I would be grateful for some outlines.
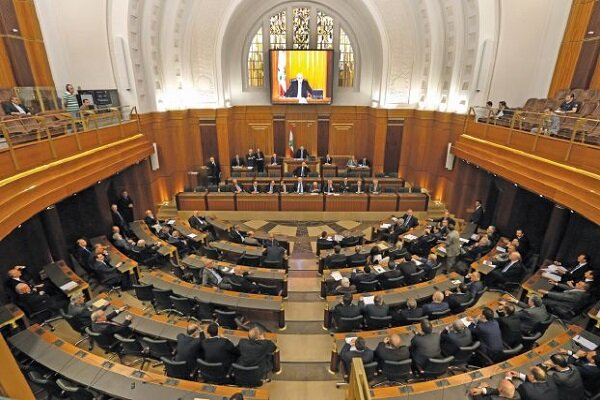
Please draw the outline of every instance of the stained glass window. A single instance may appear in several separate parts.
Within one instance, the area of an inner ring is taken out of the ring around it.
[[[286,49],[286,36],[287,32],[286,21],[286,11],[282,11],[278,13],[273,15],[269,17],[269,22],[270,38],[269,36],[270,49]]]
[[[293,10],[293,49],[309,49],[310,35],[310,9],[307,7],[294,7]]]
[[[263,30],[261,26],[256,33],[250,45],[250,48],[248,54],[248,87],[264,87],[264,67],[265,69],[263,51]]]
[[[333,42],[334,22],[332,17],[319,10],[317,13],[317,49],[333,49]]]
[[[352,87],[354,84],[354,77],[355,65],[353,49],[348,35],[340,27],[340,43],[339,72],[338,86],[343,87]]]

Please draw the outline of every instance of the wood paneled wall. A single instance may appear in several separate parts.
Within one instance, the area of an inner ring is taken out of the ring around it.
[[[0,47],[0,88],[11,88],[15,86],[27,87],[25,86],[53,87],[54,84],[33,0],[0,0],[0,36],[1,40]]]
[[[553,98],[559,90],[568,88],[595,89],[600,89],[600,64],[597,57],[600,52],[600,0],[574,0],[571,9],[553,76],[548,96]]]

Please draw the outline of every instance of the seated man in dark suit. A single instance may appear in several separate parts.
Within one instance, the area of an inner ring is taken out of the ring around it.
[[[362,301],[361,297],[360,308],[362,313],[365,317],[369,316],[370,317],[385,317],[389,315],[389,305],[384,303],[383,299],[381,295],[376,295],[372,304],[365,305]]]
[[[563,319],[570,319],[576,315],[580,311],[589,304],[590,295],[589,294],[590,285],[585,281],[581,281],[576,284],[574,288],[569,289],[559,292],[543,290],[538,291],[544,295],[543,301],[544,305],[549,309],[551,313],[555,314]]]
[[[307,162],[302,162],[301,166],[298,167],[294,170],[293,175],[296,177],[308,177],[311,171],[310,170],[310,169],[306,163]]]
[[[309,188],[304,184],[303,179],[302,177],[298,177],[296,182],[293,187],[293,192],[296,193],[300,194],[307,193],[309,192]]]
[[[27,272],[27,268],[24,266],[15,266],[8,270],[7,274],[7,278],[5,282],[5,288],[15,291],[17,285],[24,283],[30,287],[31,291],[45,293],[45,286],[43,283],[37,284],[31,278]]]
[[[328,249],[333,248],[334,244],[335,246],[335,241],[331,238],[329,237],[327,232],[326,231],[322,231],[322,232],[316,243],[317,247],[317,253],[319,253],[321,249]]]
[[[239,365],[250,367],[255,366],[259,366],[264,377],[273,369],[273,355],[277,349],[276,345],[272,341],[265,338],[265,332],[260,328],[256,326],[249,330],[247,339],[241,339],[238,344],[238,350],[240,355],[237,361]]]
[[[303,147],[305,146],[301,146],[296,150],[294,158],[295,157],[297,159],[307,159],[309,156],[309,152]]]
[[[476,297],[485,287],[481,279],[481,274],[477,271],[473,271],[465,276],[465,282],[467,283],[468,289],[472,296]]]
[[[348,265],[351,266],[361,265],[365,265],[367,261],[367,255],[365,254],[361,254],[362,248],[360,245],[356,245],[355,248],[355,252],[347,257],[348,259]]]
[[[198,211],[194,211],[193,213],[188,220],[189,225],[194,229],[201,231],[205,231],[209,229],[211,227],[210,226],[203,215]]]
[[[325,157],[322,157],[322,163],[325,165],[331,165],[333,164],[333,160],[329,153],[327,153]]]
[[[368,193],[372,194],[376,194],[381,193],[382,189],[382,188],[379,184],[379,180],[377,179],[373,179],[372,184],[369,185],[368,189]]]
[[[57,303],[49,296],[43,292],[33,291],[29,285],[25,283],[20,283],[15,286],[16,300],[17,305],[23,308],[25,312],[29,315],[46,309],[56,313],[62,305]]]
[[[108,338],[112,338],[115,333],[126,337],[131,336],[132,332],[129,326],[131,323],[133,318],[131,315],[127,315],[124,322],[121,324],[112,321],[119,313],[125,311],[126,307],[125,306],[111,312],[107,315],[104,310],[100,310],[94,311],[91,315],[91,330],[94,332],[99,333]]]
[[[144,239],[139,239],[133,249],[131,257],[140,263],[149,267],[153,267],[167,263],[169,260],[168,256],[163,256],[157,253],[161,243],[159,242],[153,245],[147,245]]]
[[[540,323],[547,320],[550,315],[547,310],[541,298],[535,295],[529,297],[527,303],[521,302],[513,298],[509,300],[517,305],[522,309],[515,313],[519,317],[521,325],[521,330],[524,335],[528,335],[534,333]]]
[[[410,351],[414,366],[420,370],[425,366],[429,358],[442,358],[440,333],[434,333],[431,323],[427,320],[425,320],[420,323],[421,332],[415,335],[411,340]]]
[[[468,320],[472,322],[469,326],[469,328],[476,339],[480,341],[480,351],[494,362],[500,359],[503,349],[502,336],[498,322],[494,317],[494,313],[489,307],[484,307],[484,308],[479,316],[475,318],[467,317]]]
[[[279,157],[278,157],[276,153],[273,153],[271,157],[270,156],[269,164],[274,166],[279,165],[280,165],[281,162]]]
[[[239,168],[245,166],[245,162],[244,159],[239,156],[239,154],[236,154],[234,158],[232,159],[231,163],[231,167]]]
[[[102,284],[109,288],[115,286],[119,286],[123,289],[126,290],[130,285],[126,275],[121,273],[116,269],[121,265],[121,261],[114,266],[108,264],[103,253],[100,253],[96,255],[94,264],[92,268],[97,275]]]
[[[471,331],[467,328],[461,320],[458,320],[441,332],[441,349],[444,356],[446,357],[455,355],[459,351],[459,347],[463,347],[470,346],[473,342]]]
[[[357,285],[361,282],[370,282],[375,281],[377,280],[377,276],[376,274],[372,272],[371,267],[367,265],[363,268],[363,272],[352,272],[350,280],[356,285]]]
[[[451,223],[455,225],[457,225],[456,224],[455,220],[451,217],[449,210],[445,210],[444,216],[439,218],[431,219],[429,219],[431,222],[436,223],[438,228],[441,228],[444,221],[447,221],[448,224]]]
[[[378,344],[375,351],[375,357],[379,364],[379,368],[382,368],[384,361],[402,361],[410,358],[410,354],[409,350],[407,346],[402,345],[402,341],[400,335],[396,334],[392,334],[392,335],[385,337],[383,341]]]
[[[513,252],[509,254],[509,262],[503,268],[497,267],[487,275],[486,280],[487,286],[494,287],[504,287],[505,282],[520,282],[523,276],[525,270],[521,260],[521,254],[518,252]]]
[[[225,337],[219,336],[218,330],[219,326],[213,322],[206,327],[206,338],[201,343],[201,347],[203,356],[203,360],[209,363],[222,363],[225,371],[229,370],[230,366],[236,359],[239,354],[239,351],[231,341]]]
[[[234,227],[230,230],[229,234],[230,240],[236,243],[244,243],[244,242],[246,238],[246,234],[242,231],[240,226],[238,225],[234,225]]]
[[[592,393],[597,392],[600,385],[598,381],[600,378],[600,354],[597,350],[591,351],[587,351],[580,349],[576,352],[568,351],[561,349],[561,353],[568,355],[568,363],[576,368],[579,372],[582,378],[585,388]]]
[[[123,253],[128,256],[131,254],[136,243],[134,241],[130,239],[126,239],[119,233],[114,233],[112,236],[112,240],[115,247]]]
[[[310,193],[321,193],[321,188],[320,184],[316,181],[313,181],[311,186],[310,184]]]
[[[370,163],[366,157],[362,157],[358,162],[358,166],[361,167],[370,167]]]
[[[359,178],[356,183],[351,189],[351,193],[352,192],[359,194],[364,193],[365,191],[365,189],[363,185],[363,180],[360,178]]]
[[[405,278],[409,278],[412,274],[417,273],[419,269],[416,264],[411,259],[410,255],[407,255],[404,261],[399,263],[396,268],[402,271],[403,274]]]
[[[469,395],[474,399],[481,400],[495,400],[512,399],[516,399],[516,389],[513,383],[507,379],[503,379],[498,382],[497,388],[491,388],[488,383],[480,383],[478,387],[471,388],[469,391]]]
[[[332,311],[333,319],[336,325],[339,325],[339,321],[341,317],[350,318],[355,317],[361,315],[360,307],[352,303],[353,298],[351,294],[348,293],[343,296],[342,302],[336,305]]]
[[[424,315],[431,316],[435,312],[443,312],[449,310],[449,306],[447,302],[444,301],[444,293],[438,290],[433,293],[432,298],[432,302],[428,303],[423,306],[423,311]]]
[[[255,178],[252,182],[251,186],[248,189],[248,193],[250,193],[257,194],[262,192],[262,190],[258,184],[258,182]]]
[[[525,400],[563,400],[559,395],[554,381],[547,379],[547,375],[545,370],[538,366],[534,366],[529,369],[528,375],[514,371],[509,371],[506,375],[506,380],[519,379],[523,381],[523,383],[517,387],[517,393]]]
[[[191,323],[187,325],[186,333],[181,333],[177,335],[177,339],[176,350],[174,360],[177,361],[185,361],[190,371],[194,370],[196,366],[196,358],[202,358],[202,347],[201,349],[202,342],[205,337],[204,333],[202,331],[200,326],[194,323]]]
[[[342,193],[347,193],[352,191],[352,186],[350,182],[349,183],[348,178],[344,178],[343,182],[342,183],[339,188],[339,192]]]
[[[470,301],[473,297],[467,285],[463,282],[458,286],[454,292],[449,290],[445,291],[446,300],[449,306],[453,313],[463,310],[461,304]]]
[[[22,104],[18,96],[11,96],[9,101],[2,103],[2,107],[6,115],[18,116],[22,116],[31,115],[30,110]]]
[[[92,249],[88,247],[88,244],[86,240],[81,238],[76,241],[76,245],[74,253],[75,257],[79,263],[86,271],[90,271],[90,266],[88,261],[92,254]]]
[[[413,323],[407,319],[412,318],[418,318],[423,317],[423,310],[418,305],[415,299],[408,299],[405,308],[400,308],[395,310],[391,312],[393,323],[396,325],[408,325]]]
[[[547,367],[548,381],[553,381],[557,388],[560,400],[585,400],[585,388],[581,374],[576,367],[569,365],[568,358],[566,355],[560,354],[553,354],[550,359],[543,362],[544,367]]]
[[[231,186],[231,192],[236,193],[243,193],[244,191],[243,186],[238,183],[237,179],[232,179]]]
[[[149,226],[147,227],[153,228],[154,226],[159,224],[159,222],[152,212],[152,211],[148,209],[148,210],[145,211],[144,222]]]
[[[266,246],[265,254],[263,260],[263,261],[267,261],[277,263],[278,267],[282,267],[285,259],[287,258],[286,254],[286,250],[282,247],[278,245],[274,246]]]
[[[413,215],[413,211],[412,209],[408,209],[406,213],[402,216],[403,222],[403,226],[408,230],[413,228],[419,225],[418,219]]]
[[[340,281],[340,285],[335,288],[333,292],[334,295],[343,295],[347,293],[352,294],[356,293],[357,289],[355,285],[351,285],[350,280],[349,278],[345,277],[343,277]]]
[[[224,278],[224,283],[219,287],[227,287],[223,285],[231,285],[231,290],[244,292],[245,293],[258,293],[258,288],[257,284],[251,281],[247,277],[249,272],[243,272],[239,266],[236,266],[231,274],[227,274]]]
[[[271,180],[269,184],[265,188],[265,193],[272,194],[274,194],[279,193],[279,189],[275,181],[276,180]]]
[[[323,192],[327,194],[332,194],[337,193],[337,189],[332,180],[330,179],[328,179],[323,189]]]
[[[331,268],[333,264],[337,268],[342,268],[346,266],[347,261],[347,257],[343,254],[341,254],[341,247],[337,245],[334,248],[334,253],[329,255],[325,258],[324,263],[327,268]]]
[[[377,279],[379,280],[382,285],[385,285],[387,281],[403,276],[402,271],[398,269],[397,270],[397,265],[395,261],[389,261],[388,264],[388,270],[382,273],[377,275]]]
[[[86,304],[84,295],[82,294],[71,296],[67,311],[67,314],[77,321],[80,326],[91,326],[92,303],[92,299]]]
[[[368,364],[374,360],[374,352],[370,349],[366,347],[366,342],[363,337],[359,337],[352,339],[350,343],[346,343],[342,348],[340,352],[340,357],[343,363],[344,369],[344,376],[346,380],[351,370],[352,359],[356,357],[361,358],[364,364]]]
[[[577,258],[577,263],[576,263],[570,267],[565,267],[566,271],[563,272],[562,270],[557,271],[562,277],[562,282],[565,283],[569,281],[577,281],[582,280],[586,272],[592,268],[589,262],[589,257],[586,253],[581,253]],[[555,265],[561,265],[560,262],[555,261]]]
[[[510,347],[514,348],[522,342],[522,335],[521,322],[519,316],[515,312],[515,307],[511,304],[506,303],[504,300],[499,300],[500,305],[497,310],[498,317],[498,321],[502,335],[503,342]]]

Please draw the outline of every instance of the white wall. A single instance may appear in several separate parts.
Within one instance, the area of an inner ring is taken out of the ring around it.
[[[63,93],[65,84],[70,83],[83,89],[117,89],[112,66],[107,33],[107,0],[34,0],[53,76],[59,93]]]
[[[495,104],[501,100],[505,100],[510,107],[522,106],[528,98],[534,97],[543,98],[547,96],[572,1],[567,0],[501,0],[500,5],[500,34],[495,65],[492,76],[489,98]]]

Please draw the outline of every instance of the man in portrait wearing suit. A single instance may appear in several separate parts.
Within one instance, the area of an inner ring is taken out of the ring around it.
[[[236,154],[234,158],[232,159],[231,164],[232,167],[242,167],[245,165],[245,161],[238,155],[240,154]]]
[[[279,160],[276,153],[273,153],[271,157],[270,158],[270,165],[279,165]]]
[[[307,192],[307,190],[303,182],[303,181],[302,177],[298,177],[297,183],[294,186],[294,192],[297,193],[303,193]]]
[[[312,96],[313,91],[308,82],[304,78],[302,73],[298,73],[296,76],[296,79],[292,79],[289,87],[285,93],[285,97],[292,98],[299,98],[297,99],[306,98]],[[300,86],[301,90],[297,90]]]
[[[419,223],[417,218],[413,215],[413,211],[412,209],[408,209],[406,213],[401,217],[404,221],[404,225],[407,229],[408,230],[412,228],[417,226]]]
[[[299,177],[308,177],[310,172],[310,168],[307,166],[306,162],[302,162],[301,166],[300,166],[294,170],[294,176]]]
[[[210,183],[214,185],[218,185],[220,181],[221,175],[221,171],[220,167],[218,163],[216,163],[215,158],[211,156],[208,163],[207,164],[208,172],[207,170],[210,181]]]
[[[309,152],[303,147],[305,146],[300,146],[298,150],[296,150],[295,154],[295,158],[298,159],[307,159],[309,156]]]

